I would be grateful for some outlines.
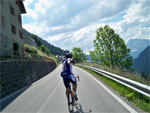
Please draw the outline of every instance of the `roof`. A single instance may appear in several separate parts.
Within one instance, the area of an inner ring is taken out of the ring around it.
[[[21,11],[22,14],[26,13],[25,6],[24,8],[23,0],[18,0],[18,1]]]

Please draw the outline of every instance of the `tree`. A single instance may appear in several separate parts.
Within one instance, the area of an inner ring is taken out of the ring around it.
[[[96,32],[96,39],[94,41],[94,46],[95,50],[94,51],[90,51],[90,54],[91,58],[93,61],[94,62],[100,63],[106,65],[110,67],[115,67],[113,66],[119,67],[123,69],[125,68],[128,69],[132,69],[130,68],[132,65],[132,57],[129,55],[130,49],[127,48],[125,44],[123,39],[121,39],[119,35],[114,32],[114,30],[107,25],[106,25],[102,28],[101,26]]]
[[[73,57],[77,62],[81,62],[86,60],[86,55],[83,51],[83,50],[80,49],[82,48],[74,47],[72,50]]]
[[[46,47],[43,45],[41,45],[40,48],[40,50],[44,53],[48,55],[50,54],[50,50]]]

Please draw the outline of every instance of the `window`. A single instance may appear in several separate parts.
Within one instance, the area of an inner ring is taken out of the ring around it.
[[[19,32],[19,35],[22,40],[23,38],[23,34],[20,30]]]
[[[16,27],[15,26],[11,24],[11,29],[13,34],[16,34]]]
[[[10,13],[14,16],[15,16],[15,12],[13,7],[11,5],[10,8]]]
[[[18,20],[21,24],[21,17],[22,16],[18,15]]]
[[[17,43],[13,43],[13,54],[18,56],[19,54],[19,45]]]
[[[1,19],[2,21],[2,28],[5,28],[5,19],[2,15]]]

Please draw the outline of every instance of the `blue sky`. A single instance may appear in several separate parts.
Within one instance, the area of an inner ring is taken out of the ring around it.
[[[98,28],[107,24],[108,25],[115,30],[115,32],[121,36],[124,40],[126,42],[131,39],[137,38],[146,39],[150,39],[150,8],[149,3],[150,5],[150,0],[25,0],[24,3],[27,13],[22,16],[23,23],[23,27],[30,32],[35,34],[46,40],[50,43],[54,45],[71,51],[74,46],[79,47],[87,53],[95,48],[93,46],[93,41],[96,35],[95,33]]]

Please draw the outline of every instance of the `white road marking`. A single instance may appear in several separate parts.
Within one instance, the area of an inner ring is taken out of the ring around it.
[[[40,108],[38,112],[36,113],[42,113],[42,111],[45,106],[52,97],[54,94],[56,90],[60,83],[60,81],[49,96],[47,100],[46,100]]]
[[[123,101],[116,95],[112,92],[105,86],[99,81],[87,72],[85,70],[84,72],[94,80],[100,85],[111,95],[121,104],[131,113],[138,113],[136,111]]]

